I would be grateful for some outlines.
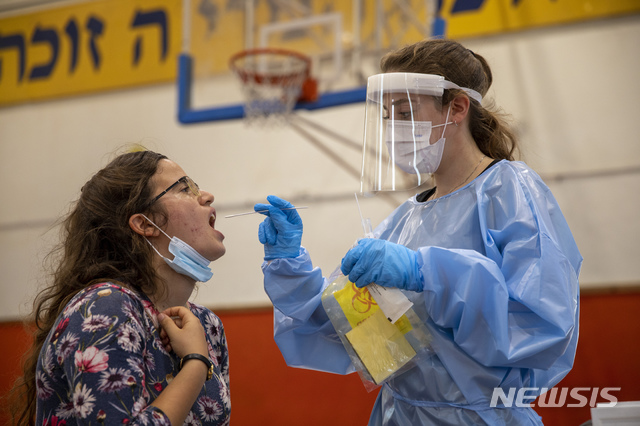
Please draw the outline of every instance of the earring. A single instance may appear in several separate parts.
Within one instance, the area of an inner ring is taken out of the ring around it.
[[[454,124],[457,128],[458,126],[458,125],[457,121],[454,120]]]

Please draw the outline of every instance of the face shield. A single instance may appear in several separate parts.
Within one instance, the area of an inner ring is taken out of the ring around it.
[[[457,88],[463,90],[471,97],[480,102],[482,97],[478,92],[458,86],[446,80],[441,76],[416,73],[385,73],[368,77],[361,182],[361,194],[370,195],[380,191],[400,191],[415,188],[423,184],[438,168],[444,147],[444,131],[449,123],[449,110],[444,114],[440,107],[442,95],[445,89]]]

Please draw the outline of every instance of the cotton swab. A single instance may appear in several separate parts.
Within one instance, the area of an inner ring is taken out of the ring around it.
[[[260,210],[258,211],[254,211],[241,213],[229,215],[225,216],[225,218],[229,218],[254,214],[265,212],[269,211],[267,210]],[[284,208],[280,209],[283,210],[288,210],[297,209],[295,210],[302,209],[306,209],[309,207],[307,206],[298,206],[300,207]]]

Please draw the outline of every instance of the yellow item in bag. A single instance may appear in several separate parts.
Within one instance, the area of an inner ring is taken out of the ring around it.
[[[379,311],[379,307],[369,292],[367,287],[359,288],[352,282],[345,280],[345,286],[340,290],[336,291],[333,295],[339,304],[343,311],[352,328],[357,326],[370,316]],[[404,334],[408,332],[412,329],[411,324],[405,314],[394,324],[389,324],[396,327]]]
[[[331,282],[323,292],[322,303],[325,310],[362,380],[368,392],[384,382],[409,369],[419,354],[428,354],[431,337],[422,319],[410,307],[394,324],[389,320],[370,293],[367,287],[359,288],[337,270],[330,276]]]
[[[380,383],[391,374],[399,369],[415,356],[416,352],[396,325],[390,323],[379,308],[345,335],[376,384]]]

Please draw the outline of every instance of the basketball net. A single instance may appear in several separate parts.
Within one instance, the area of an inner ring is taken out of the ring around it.
[[[245,99],[245,121],[250,125],[255,125],[263,127],[270,124],[282,124],[286,123],[297,101],[314,101],[317,97],[317,82],[310,77],[310,59],[306,56],[297,52],[282,49],[264,48],[246,50],[238,53],[230,59],[230,68],[237,75],[241,82]]]

